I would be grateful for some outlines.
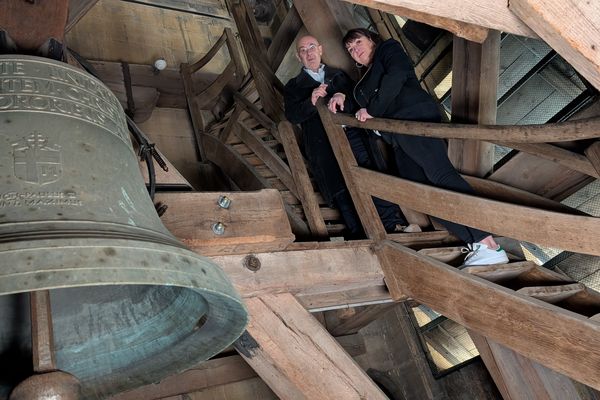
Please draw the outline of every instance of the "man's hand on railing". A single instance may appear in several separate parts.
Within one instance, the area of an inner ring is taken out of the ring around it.
[[[329,101],[327,105],[328,109],[333,113],[337,113],[338,107],[340,111],[344,111],[345,94],[341,93],[338,92],[333,95]]]

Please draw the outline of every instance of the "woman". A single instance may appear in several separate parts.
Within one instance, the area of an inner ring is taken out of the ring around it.
[[[375,117],[432,122],[440,122],[441,119],[437,103],[421,88],[409,59],[398,42],[392,39],[382,41],[377,34],[365,29],[359,28],[348,31],[343,40],[344,45],[359,67],[365,67],[366,70],[354,89],[354,97],[360,108],[355,115],[358,120],[362,122]],[[475,194],[472,188],[459,174],[448,159],[446,145],[442,139],[398,134],[382,133],[383,139],[393,147],[399,175],[407,179],[462,193]],[[506,252],[500,248],[489,233],[448,221],[438,219],[448,230],[467,243],[469,253],[465,259],[465,265],[483,265],[508,263]],[[338,105],[339,97],[335,95],[330,108],[333,112]]]

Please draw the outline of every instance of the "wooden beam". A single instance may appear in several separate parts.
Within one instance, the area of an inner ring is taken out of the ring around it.
[[[594,167],[590,160],[584,156],[551,144],[545,143],[516,143],[496,142],[500,145],[508,147],[534,155],[544,159],[552,161],[568,168],[572,170],[577,171],[596,178],[600,178],[600,174]]]
[[[436,0],[343,0],[368,7],[382,10],[393,14],[402,16],[404,12],[410,10],[424,14],[420,21],[435,26],[438,17],[480,26],[496,30],[534,38],[538,36],[508,9],[506,1],[488,0],[467,1],[459,0],[450,0],[443,2]],[[442,28],[449,30],[447,26]]]
[[[351,175],[361,191],[428,214],[497,234],[546,246],[559,248],[575,252],[596,255],[600,255],[600,249],[597,244],[600,243],[600,218],[587,216],[563,214],[480,198],[413,182],[357,167],[351,167]]]
[[[283,249],[294,240],[279,191],[271,188],[254,192],[222,192],[166,193],[158,193],[154,199],[169,207],[161,219],[167,229],[180,240],[203,255],[221,254]],[[213,230],[214,223],[224,224],[224,233],[216,234]],[[230,203],[226,209],[218,205],[221,196],[225,196]]]
[[[387,399],[377,386],[318,322],[304,308],[292,295],[287,294],[265,296],[247,300],[246,304],[250,315],[250,320],[247,330],[235,344],[235,348],[278,396],[284,399],[337,399]]]
[[[596,171],[598,177],[599,174],[600,176],[600,141],[596,141],[585,150],[585,154],[587,157],[589,161]]]
[[[262,104],[265,112],[270,118],[276,121],[284,120],[284,116],[281,96],[277,89],[281,84],[276,77],[267,62],[267,53],[265,45],[256,25],[256,22],[252,13],[248,11],[245,0],[227,0],[227,4],[235,20],[252,76]]]
[[[155,7],[158,9],[183,11],[183,12],[196,14],[223,19],[229,19],[230,17],[221,0],[132,0],[137,3],[140,3]],[[128,1],[133,1],[131,0],[125,0]]]
[[[549,369],[493,341],[471,331],[470,334],[480,353],[481,357],[502,394],[505,400],[565,399],[582,400],[588,400],[595,399],[591,389],[574,381],[563,375]]]
[[[382,304],[357,307],[347,310],[344,314],[340,311],[335,311],[337,317],[334,321],[326,315],[327,324],[326,325],[328,331],[334,336],[353,334],[357,332],[362,328],[368,325],[372,322],[382,317],[385,313],[389,311],[397,305],[397,303],[391,303],[387,304]]]
[[[283,60],[290,46],[293,44],[296,37],[303,25],[302,21],[293,3],[288,11],[284,20],[278,30],[271,44],[268,49],[267,54],[270,66],[273,71],[277,71]]]
[[[597,41],[600,36],[600,10],[595,2],[591,1],[563,0],[510,0],[508,8],[542,39],[554,49],[593,85],[600,90],[600,46]]]
[[[491,125],[496,123],[498,73],[499,69],[500,31],[490,31],[484,42],[480,44],[457,37],[453,38],[452,88],[452,114],[451,119],[454,123]],[[494,168],[494,145],[488,142],[469,140],[454,140],[448,141],[448,155],[450,160],[459,171],[471,175],[483,177]]]
[[[478,43],[482,43],[487,38],[488,32],[487,28],[480,26],[463,22],[455,19],[451,19],[430,14],[405,7],[391,5],[377,4],[374,8],[396,15],[400,16],[448,31],[461,38]]]
[[[600,325],[592,322],[582,316],[522,295],[476,277],[470,276],[436,260],[419,254],[405,247],[389,242],[384,242],[379,250],[388,264],[386,268],[386,280],[391,291],[403,295],[407,295],[439,312],[457,322],[554,370],[595,388],[600,388],[600,376],[597,372],[600,367],[600,354],[596,350],[600,345]],[[389,273],[393,279],[388,279]]]
[[[65,29],[65,33],[70,31],[75,24],[99,1],[97,0],[69,0],[69,4],[67,22]]]
[[[242,123],[238,121],[240,128],[237,132],[238,137],[255,153],[289,190],[295,197],[299,197],[294,180],[287,164],[269,147],[265,143],[261,138],[257,137],[255,133]]]
[[[376,130],[421,136],[435,137],[451,139],[472,139],[490,141],[496,141],[500,138],[507,142],[530,143],[559,142],[597,138],[600,127],[600,118],[595,117],[590,119],[548,124],[503,126],[497,125],[444,124],[376,118],[360,123],[352,115],[337,113],[332,116],[333,123]]]
[[[228,145],[209,135],[202,135],[202,141],[201,146],[205,151],[205,155],[208,161],[212,162],[216,165],[243,190],[258,190],[271,187],[270,183],[260,175],[247,161]],[[308,237],[310,233],[308,226],[301,218],[296,215],[289,205],[283,203],[294,234],[301,237]]]
[[[349,172],[349,168],[357,166],[357,162],[355,158],[345,133],[341,126],[335,124],[332,118],[333,114],[329,111],[322,100],[317,101],[317,109],[343,176],[363,227],[369,238],[376,240],[384,238],[386,233],[370,195],[362,190],[361,186],[355,182],[353,177]]]
[[[485,179],[463,175],[463,177],[473,188],[479,196],[485,197],[494,200],[510,203],[557,212],[579,215],[587,215],[587,214],[556,201],[538,195],[530,192],[497,182]]]
[[[310,180],[304,159],[301,153],[294,133],[293,126],[287,121],[282,121],[278,126],[279,136],[288,160],[289,165],[297,190],[297,195],[302,205],[311,233],[316,237],[328,237],[328,232],[316,198],[314,189]]]
[[[357,72],[354,63],[345,49],[342,44],[343,35],[345,34],[337,23],[332,10],[325,0],[297,0],[293,3],[301,18],[304,25],[310,34],[318,39],[323,48],[323,60],[327,65],[344,70],[350,77],[357,77]]]
[[[203,390],[210,387],[222,385],[252,378],[257,376],[253,369],[238,355],[233,355],[203,362],[192,368],[179,374],[168,377],[158,383],[140,387],[136,389],[120,393],[110,398],[112,400],[133,400],[144,399],[148,400],[157,399],[189,393]]]
[[[251,270],[245,267],[246,254],[213,256],[212,259],[221,266],[236,288],[244,298],[280,293],[292,293],[309,309],[330,308],[334,309],[354,305],[389,302],[390,298],[383,281],[383,276],[378,259],[371,250],[372,241],[354,241],[350,242],[315,242],[292,244],[284,251],[258,252],[253,253],[254,265],[260,266]]]

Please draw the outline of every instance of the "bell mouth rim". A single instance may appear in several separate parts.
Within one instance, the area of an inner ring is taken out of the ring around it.
[[[181,372],[217,354],[236,340],[244,331],[248,322],[248,313],[243,301],[221,268],[211,260],[184,248],[146,241],[109,239],[105,238],[82,239],[60,238],[21,243],[20,249],[7,250],[5,245],[0,242],[0,296],[43,290],[56,290],[81,287],[95,287],[129,285],[155,286],[162,293],[161,285],[169,293],[169,287],[179,287],[192,298],[202,299],[208,303],[205,323],[195,332],[189,332],[181,338],[182,344],[176,343],[176,349],[170,349],[178,358],[143,371],[135,364],[110,374],[110,378],[82,376],[81,382],[84,398],[104,397],[164,378],[166,369],[169,375]],[[201,346],[205,341],[213,344],[209,349]],[[68,367],[58,365],[61,370],[72,373]],[[134,382],[144,382],[130,386],[131,375]],[[26,261],[18,264],[16,260]],[[121,375],[129,377],[121,379]]]

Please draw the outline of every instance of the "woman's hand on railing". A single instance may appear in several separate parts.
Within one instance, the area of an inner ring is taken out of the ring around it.
[[[366,108],[360,108],[355,114],[356,119],[361,122],[365,122],[368,119],[372,119],[373,117],[368,113]]]
[[[333,113],[335,114],[339,108],[340,112],[344,110],[345,94],[341,93],[338,92],[333,95],[329,101],[327,105],[328,109]]]

